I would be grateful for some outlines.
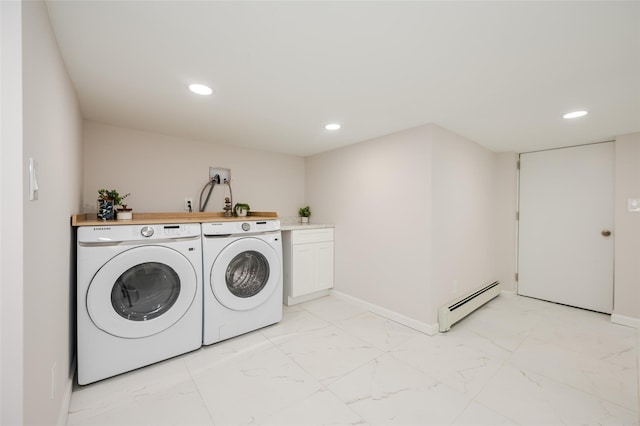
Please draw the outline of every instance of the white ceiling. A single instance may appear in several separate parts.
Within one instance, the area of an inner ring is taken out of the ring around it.
[[[144,1],[48,0],[52,24],[86,119],[186,138],[305,156],[428,123],[435,123],[495,151],[526,151],[608,140],[617,135],[640,131],[640,1],[443,2],[295,1],[284,2]],[[187,91],[188,83],[202,82],[214,88],[214,97],[199,97]],[[563,120],[562,114],[577,109],[589,109],[589,116],[572,121]],[[325,123],[339,122],[344,127],[335,133],[324,129]]]

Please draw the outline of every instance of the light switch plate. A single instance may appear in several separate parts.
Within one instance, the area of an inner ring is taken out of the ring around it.
[[[31,156],[29,159],[29,200],[34,201],[38,200],[38,193],[39,189],[37,181],[36,166],[36,162]]]
[[[628,201],[628,212],[636,212],[640,213],[640,198],[629,198]]]

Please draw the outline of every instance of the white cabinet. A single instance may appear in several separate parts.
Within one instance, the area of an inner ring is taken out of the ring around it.
[[[284,303],[290,305],[315,298],[327,294],[333,286],[334,276],[334,228],[320,228],[318,229],[311,229],[283,231]]]

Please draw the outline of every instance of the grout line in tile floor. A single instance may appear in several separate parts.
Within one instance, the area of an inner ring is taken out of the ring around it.
[[[608,316],[532,299],[503,295],[493,300],[456,325],[447,333],[429,336],[379,316],[332,295],[285,309],[282,322],[163,362],[74,390],[67,425],[244,425],[339,425],[362,424],[452,425],[638,424],[638,330],[610,323]]]

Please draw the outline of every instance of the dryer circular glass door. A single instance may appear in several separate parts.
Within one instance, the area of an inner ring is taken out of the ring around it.
[[[236,240],[225,247],[216,258],[213,263],[210,274],[210,285],[214,295],[221,304],[230,309],[243,311],[258,307],[270,298],[279,285],[281,277],[281,262],[275,250],[267,243],[261,239],[249,237]]]
[[[86,304],[89,316],[97,327],[114,336],[126,338],[141,338],[156,334],[170,327],[182,318],[192,305],[197,291],[197,275],[191,262],[177,251],[167,247],[157,246],[143,246],[130,249],[119,254],[107,262],[94,276],[88,288]]]

